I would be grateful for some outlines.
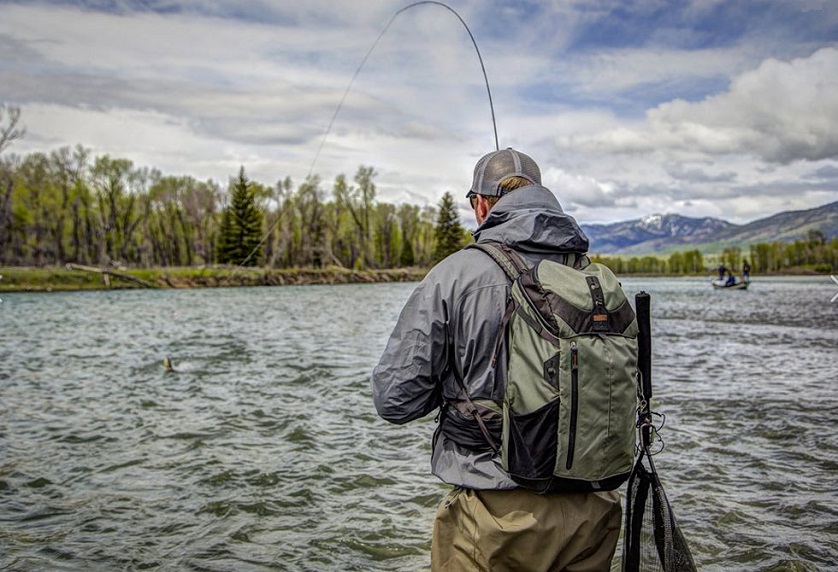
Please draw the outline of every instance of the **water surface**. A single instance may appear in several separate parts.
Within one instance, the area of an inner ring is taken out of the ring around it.
[[[364,285],[2,295],[0,306],[0,570],[425,570],[434,510],[446,487],[429,474],[431,419],[396,427],[377,418],[371,403],[368,377],[413,284]],[[700,570],[838,570],[838,436],[838,304],[829,304],[835,288],[828,279],[757,279],[748,291],[713,291],[706,280],[629,279],[623,282],[630,295],[642,289],[652,293],[655,409],[666,414],[665,449],[655,460]],[[177,372],[165,372],[162,357],[171,356]]]

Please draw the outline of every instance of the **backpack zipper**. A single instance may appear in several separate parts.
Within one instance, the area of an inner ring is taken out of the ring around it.
[[[571,379],[571,402],[570,421],[566,469],[570,470],[573,463],[575,444],[578,409],[578,351],[576,341],[570,341]]]

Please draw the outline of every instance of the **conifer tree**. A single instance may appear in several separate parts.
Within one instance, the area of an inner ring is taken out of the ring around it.
[[[403,267],[410,267],[415,265],[415,257],[413,247],[409,237],[405,237],[402,241],[402,248],[401,248],[399,264]]]
[[[457,212],[453,197],[450,192],[446,192],[443,196],[439,204],[439,208],[435,230],[434,262],[438,262],[454,252],[462,249],[463,243],[464,231]]]
[[[255,194],[242,166],[238,178],[233,188],[230,205],[223,210],[219,234],[219,239],[217,247],[218,261],[223,264],[254,266],[258,264],[260,257],[260,253],[254,251],[257,247],[261,238],[263,215],[256,202]]]

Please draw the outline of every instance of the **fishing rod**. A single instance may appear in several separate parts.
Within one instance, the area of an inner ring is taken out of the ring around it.
[[[413,8],[423,5],[435,5],[446,9],[458,19],[468,34],[474,47],[481,69],[486,87],[492,122],[495,146],[499,151],[499,142],[494,109],[490,86],[483,59],[475,38],[465,21],[454,9],[442,2],[434,0],[422,0],[410,4],[396,11],[384,27],[362,59],[350,80],[329,122],[309,168],[306,180],[311,178],[314,168],[329,135],[349,93],[357,77],[382,38],[399,15]],[[243,267],[262,246],[267,239],[281,222],[284,217],[280,216],[272,227],[265,233],[256,246],[238,266]]]
[[[382,38],[399,15],[412,8],[426,4],[439,6],[448,10],[461,22],[468,34],[475,49],[482,71],[486,87],[493,125],[496,150],[499,150],[499,146],[493,102],[489,83],[484,63],[474,36],[463,18],[452,8],[445,3],[433,0],[422,0],[408,5],[397,11],[394,14],[382,30],[362,60],[352,77],[330,121],[313,159],[308,175],[311,176],[315,164],[318,159],[326,140],[341,109],[358,75]]]

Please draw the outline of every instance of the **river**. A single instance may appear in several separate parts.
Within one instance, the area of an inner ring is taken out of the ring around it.
[[[361,285],[3,294],[0,304],[0,570],[306,570],[409,571],[426,569],[434,509],[447,488],[428,473],[432,419],[397,427],[378,419],[372,406],[368,378],[412,284]],[[655,410],[665,414],[664,448],[654,461],[700,570],[810,571],[838,570],[838,303],[829,302],[836,290],[829,278],[757,278],[748,291],[714,291],[704,279],[625,279],[629,295],[644,289],[652,294]],[[169,355],[176,371],[167,373],[161,363]]]

